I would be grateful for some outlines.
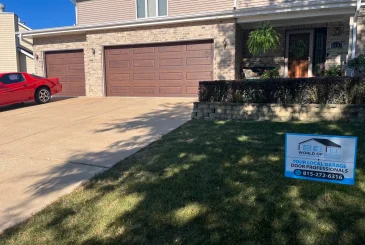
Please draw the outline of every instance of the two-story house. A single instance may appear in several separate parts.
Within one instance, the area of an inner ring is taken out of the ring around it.
[[[242,68],[247,70],[268,66],[281,66],[281,76],[298,77],[308,77],[317,75],[319,71],[336,64],[343,65],[350,58],[363,51],[364,20],[361,0],[193,0],[78,0],[75,2],[77,25],[69,27],[33,30],[21,34],[22,39],[34,38],[34,45],[36,74],[51,77],[59,77],[64,85],[63,95],[99,97],[104,96],[196,96],[198,89],[198,82],[202,80],[236,79],[240,77]],[[269,21],[281,35],[281,43],[276,51],[253,57],[247,52],[246,43],[249,32],[265,21]],[[300,48],[301,60],[296,59]]]
[[[0,39],[0,73],[5,72],[24,72],[35,73],[33,51],[32,39],[27,39],[19,40],[18,36],[14,33],[21,31],[30,31],[31,29],[19,20],[18,16],[13,13],[5,12],[5,6],[0,3],[0,28],[1,32]]]

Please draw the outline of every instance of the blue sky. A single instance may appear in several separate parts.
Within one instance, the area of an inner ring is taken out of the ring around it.
[[[47,28],[56,27],[67,26],[71,26],[75,24],[75,9],[73,5],[70,0],[0,0],[0,4],[1,3],[5,4],[6,12],[13,12],[18,15],[22,22],[26,22],[26,25],[33,29]]]

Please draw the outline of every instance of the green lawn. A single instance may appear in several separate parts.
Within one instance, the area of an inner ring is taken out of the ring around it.
[[[365,139],[365,124],[329,123],[311,123],[235,122],[191,121],[140,152],[121,162],[109,171],[94,179],[88,184],[45,209],[23,224],[7,231],[0,239],[0,244],[186,244],[365,244]],[[357,180],[355,186],[346,186],[288,179],[284,179],[284,132],[310,133],[359,136]]]

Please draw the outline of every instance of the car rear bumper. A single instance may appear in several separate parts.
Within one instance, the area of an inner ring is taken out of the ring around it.
[[[54,95],[62,91],[62,84],[58,84],[54,86],[51,90],[51,94]]]

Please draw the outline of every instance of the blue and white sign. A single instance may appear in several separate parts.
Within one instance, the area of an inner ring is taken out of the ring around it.
[[[356,158],[357,146],[357,137],[343,136],[308,135],[307,135],[286,133],[285,172],[285,177],[292,178],[335,183],[340,184],[351,185],[355,185]]]

